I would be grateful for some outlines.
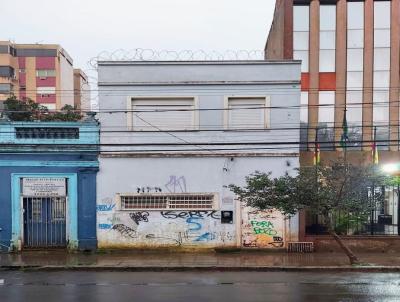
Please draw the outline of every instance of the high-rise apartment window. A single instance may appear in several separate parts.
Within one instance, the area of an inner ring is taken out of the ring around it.
[[[319,68],[320,72],[335,72],[335,60],[336,38],[336,5],[320,5],[320,45],[319,64]]]
[[[36,70],[36,76],[39,77],[55,77],[56,75],[56,74],[55,70],[49,70],[43,69],[41,70]]]
[[[360,142],[362,138],[362,111],[363,89],[364,54],[364,2],[348,2],[347,5],[347,57],[347,87],[346,100],[347,112],[346,116],[348,124],[349,148],[361,149]]]
[[[375,139],[385,141],[378,144],[382,149],[387,149],[389,136],[389,98],[390,76],[390,41],[391,5],[391,1],[374,1],[374,49],[373,86],[373,123],[376,128],[377,126],[377,135]]]
[[[319,91],[319,100],[318,123],[318,141],[321,145],[321,149],[330,150],[334,148],[334,134],[335,98],[335,91]]]
[[[293,55],[294,59],[303,61],[302,62],[301,72],[308,72],[309,68],[309,6],[303,5],[296,5],[293,9],[293,48],[294,50]]]

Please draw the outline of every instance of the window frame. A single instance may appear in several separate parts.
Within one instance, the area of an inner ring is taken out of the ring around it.
[[[191,129],[170,129],[172,130],[167,129],[162,131],[174,132],[185,131],[199,131],[200,127],[199,122],[199,97],[192,95],[159,95],[143,96],[138,95],[134,96],[127,96],[127,108],[128,110],[126,115],[127,119],[126,123],[128,131],[141,132],[152,132],[157,131],[156,129],[138,130],[134,129],[133,119],[134,115],[132,111],[133,111],[133,104],[132,104],[135,99],[146,100],[150,101],[153,100],[157,100],[161,99],[168,100],[189,99],[193,99],[193,123]]]
[[[182,211],[213,211],[220,210],[219,203],[219,192],[202,192],[180,193],[162,192],[160,193],[116,193],[115,197],[117,208],[117,210],[122,211]],[[206,196],[211,194],[213,197],[212,202],[212,206],[209,208],[194,208],[186,207],[188,208],[183,207],[177,208],[171,207],[170,208],[168,202],[166,207],[156,208],[149,207],[147,208],[143,207],[131,208],[127,208],[123,207],[122,197],[126,196],[129,197],[140,197],[138,196],[147,197],[175,196]]]
[[[230,127],[229,120],[229,100],[232,99],[264,99],[265,101],[265,105],[264,114],[264,120],[263,127],[260,127],[260,130],[269,130],[271,127],[271,109],[269,108],[271,105],[271,98],[270,96],[262,95],[230,95],[228,96],[224,96],[224,118],[223,116],[224,121],[223,122],[225,131],[226,130],[231,130],[233,129],[239,131],[249,131],[249,130],[238,128],[234,128]]]

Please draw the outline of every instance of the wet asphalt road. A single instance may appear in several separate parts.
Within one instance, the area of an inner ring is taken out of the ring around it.
[[[0,301],[14,302],[19,301],[23,302],[78,301],[88,302],[93,301],[103,302],[132,301],[148,302],[153,301],[183,301],[187,302],[208,301],[277,301],[281,302],[290,301],[400,301],[400,274],[362,273],[303,273],[257,272],[133,272],[24,272],[12,271],[0,272]]]

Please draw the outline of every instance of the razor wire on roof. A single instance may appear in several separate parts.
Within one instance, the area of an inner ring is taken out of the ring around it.
[[[194,50],[182,50],[178,51],[170,50],[157,50],[140,48],[130,49],[132,50],[119,49],[112,51],[102,51],[96,56],[90,59],[87,63],[88,67],[85,71],[88,76],[90,85],[93,86],[97,85],[97,69],[99,61],[168,61],[239,61],[264,60],[264,50],[236,50],[216,51]],[[98,108],[98,96],[96,93],[91,96],[92,104],[93,108]]]
[[[264,60],[264,51],[260,50],[228,50],[223,52],[215,51],[193,50],[183,50],[179,51],[163,50],[157,51],[157,50],[137,48],[130,50],[118,49],[112,52],[104,51],[100,53],[89,61],[89,66],[96,70],[98,61],[235,61],[258,60]]]

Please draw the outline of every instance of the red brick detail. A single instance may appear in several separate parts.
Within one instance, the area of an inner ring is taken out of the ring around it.
[[[55,94],[51,94],[43,96],[39,94],[37,94],[36,102],[38,103],[42,103],[51,104],[56,103],[56,96]]]
[[[36,86],[39,87],[56,87],[56,77],[43,77],[45,78],[36,77]]]
[[[309,73],[302,73],[301,76],[301,90],[304,91],[308,91],[310,87],[310,77]]]
[[[36,57],[36,69],[55,69],[55,57]]]
[[[20,73],[19,76],[19,85],[22,86],[26,86],[26,73]]]
[[[319,73],[319,90],[322,91],[336,91],[336,73],[332,72],[325,72],[323,73]]]
[[[25,69],[26,67],[26,61],[25,57],[18,57],[18,62],[20,70],[21,69]]]

